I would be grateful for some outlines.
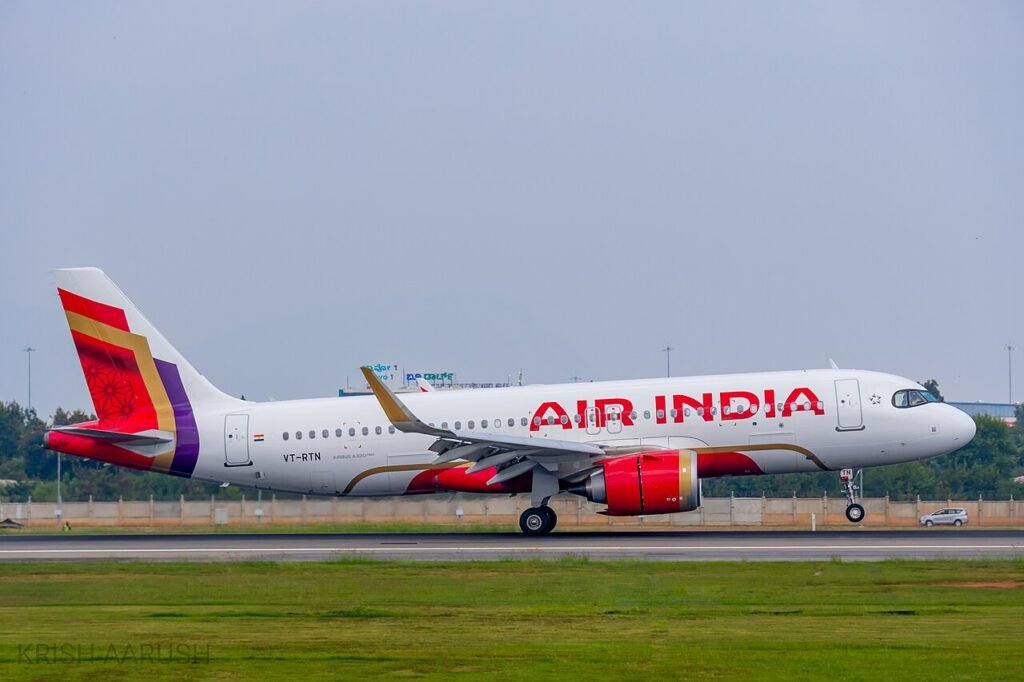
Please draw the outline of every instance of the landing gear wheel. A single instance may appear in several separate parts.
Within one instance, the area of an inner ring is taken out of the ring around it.
[[[529,508],[522,513],[520,517],[520,527],[524,534],[534,536],[547,534],[553,529],[557,521],[557,518],[553,510],[545,506],[543,507],[533,507]]]
[[[848,520],[853,523],[858,523],[862,521],[865,515],[865,511],[862,505],[854,503],[848,506],[845,513]]]
[[[552,508],[547,506],[543,506],[539,508],[544,512],[548,519],[548,525],[547,532],[552,531],[555,527],[557,523],[557,515]]]

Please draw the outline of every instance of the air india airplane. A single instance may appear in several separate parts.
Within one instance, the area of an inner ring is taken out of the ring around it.
[[[362,371],[374,395],[259,403],[236,399],[218,390],[181,355],[103,272],[93,267],[57,270],[58,290],[98,419],[51,429],[44,442],[52,450],[141,470],[277,491],[330,496],[386,496],[456,492],[531,495],[531,506],[520,517],[521,531],[534,536],[551,532],[558,519],[547,503],[552,496],[566,491],[607,507],[601,513],[616,516],[690,512],[701,505],[701,478],[844,470],[925,459],[960,449],[975,436],[975,424],[967,414],[940,402],[913,380],[871,371],[830,369],[445,391],[428,390],[396,396],[367,366]],[[849,473],[843,476],[848,520],[857,523],[865,516]]]

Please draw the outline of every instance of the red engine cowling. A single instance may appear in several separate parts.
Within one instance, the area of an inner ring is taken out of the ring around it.
[[[569,487],[569,492],[581,495],[594,502],[608,504],[605,514],[615,516],[670,513],[693,510],[700,506],[700,491],[696,453],[689,450],[674,450],[623,456],[601,462],[601,469],[593,473],[581,483]]]

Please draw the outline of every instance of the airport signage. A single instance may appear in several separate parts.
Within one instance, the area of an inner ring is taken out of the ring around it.
[[[455,372],[435,372],[419,373],[407,372],[405,375],[405,380],[407,384],[416,382],[416,380],[421,378],[433,384],[450,385],[454,383],[455,379]]]

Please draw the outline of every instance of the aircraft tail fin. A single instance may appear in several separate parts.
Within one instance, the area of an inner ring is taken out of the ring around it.
[[[174,413],[191,409],[194,404],[211,401],[226,402],[236,400],[218,390],[186,360],[146,318],[109,277],[97,268],[58,269],[55,274],[60,298],[99,422],[105,429],[124,432],[138,432],[150,429],[173,432]]]

